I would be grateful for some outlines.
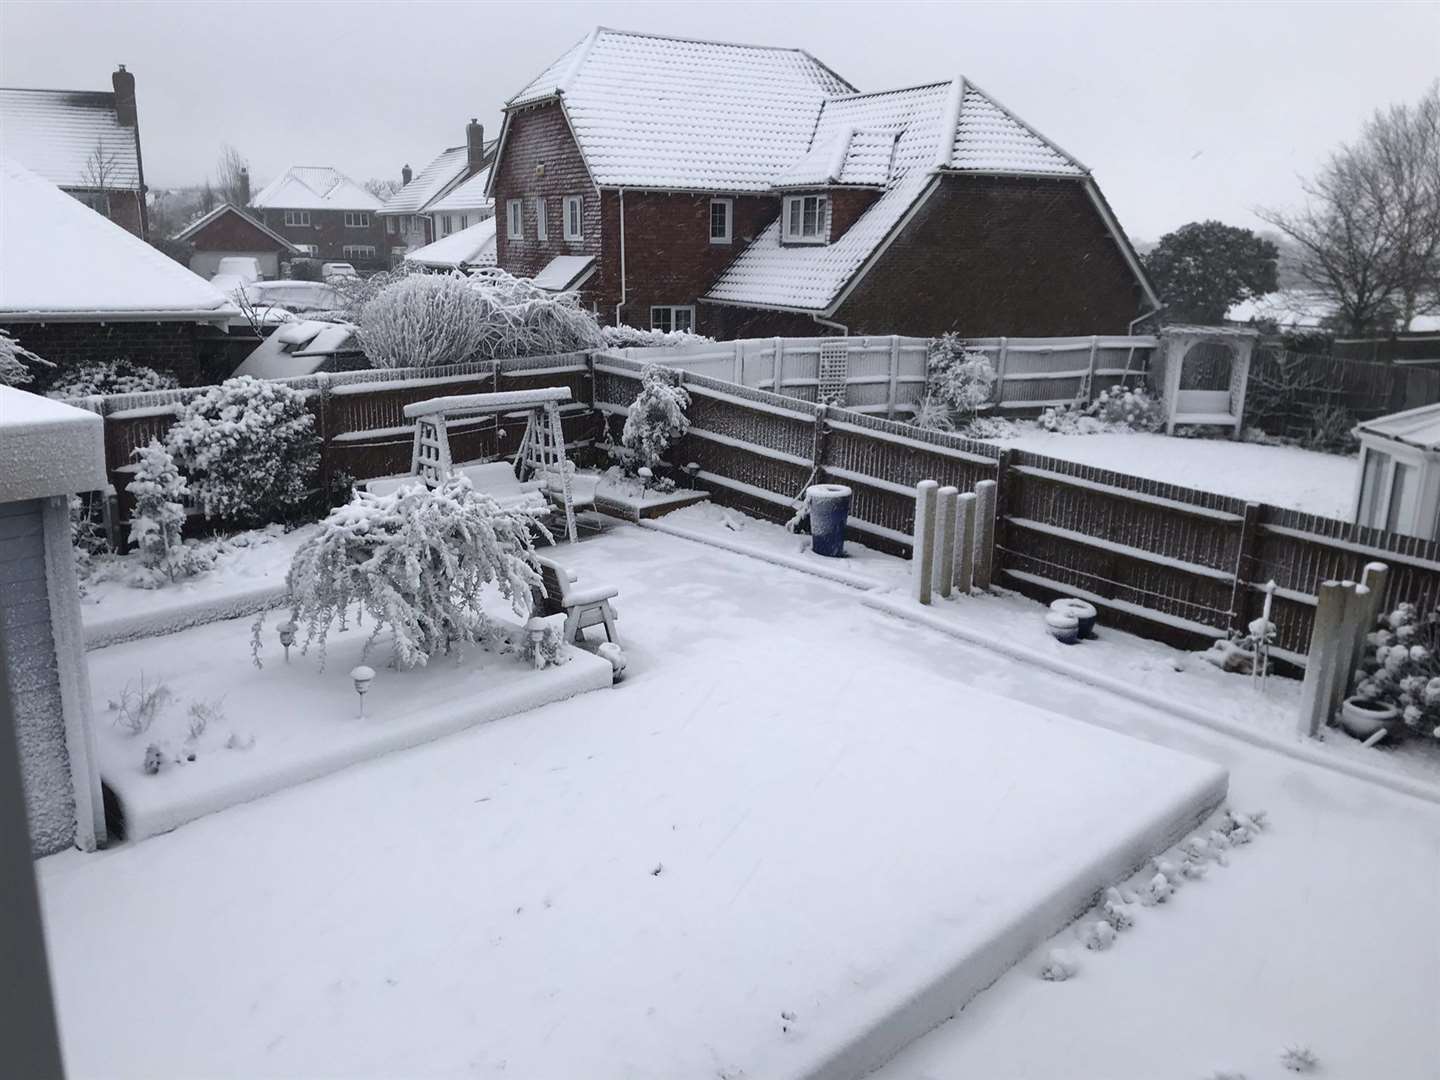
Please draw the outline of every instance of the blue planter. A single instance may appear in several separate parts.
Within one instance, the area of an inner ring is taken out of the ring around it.
[[[830,557],[842,557],[844,553],[845,530],[853,491],[847,486],[831,484],[812,485],[806,489],[812,537],[812,549],[819,555]]]

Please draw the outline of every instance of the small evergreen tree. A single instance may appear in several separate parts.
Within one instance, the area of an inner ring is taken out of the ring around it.
[[[191,575],[210,566],[211,560],[186,546],[182,539],[185,516],[183,501],[189,494],[188,485],[180,473],[171,454],[153,438],[149,445],[137,448],[132,455],[136,460],[136,472],[125,489],[136,501],[129,536],[130,542],[137,546],[142,564],[150,572],[135,579],[135,584],[150,587]]]
[[[30,383],[34,379],[29,365],[55,366],[18,343],[6,330],[0,328],[0,385],[14,387]]]
[[[994,367],[983,353],[970,349],[957,334],[948,333],[932,342],[927,358],[927,381],[925,397],[933,400],[929,412],[935,414],[933,402],[938,402],[959,414],[962,421],[973,419],[979,409],[989,401],[996,378]]]
[[[622,434],[622,445],[632,452],[627,460],[631,473],[641,467],[655,468],[664,453],[689,430],[690,425],[685,413],[690,404],[689,393],[679,384],[675,372],[657,364],[647,364],[641,375],[641,390],[630,406]]]

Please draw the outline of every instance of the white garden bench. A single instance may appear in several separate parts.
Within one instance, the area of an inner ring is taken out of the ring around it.
[[[565,641],[583,641],[583,630],[590,626],[603,625],[609,642],[618,644],[618,634],[614,625],[618,615],[610,601],[618,595],[618,588],[611,586],[594,586],[583,589],[574,588],[577,575],[548,559],[538,558],[544,591],[544,596],[537,596],[536,607],[545,615],[565,614]]]
[[[493,497],[502,509],[523,508],[543,511],[548,508],[544,480],[522,482],[516,477],[514,469],[507,460],[452,467],[452,474],[467,476],[476,490]],[[402,475],[369,480],[365,485],[367,491],[373,494],[386,495],[406,487],[426,484],[425,478],[414,475]]]

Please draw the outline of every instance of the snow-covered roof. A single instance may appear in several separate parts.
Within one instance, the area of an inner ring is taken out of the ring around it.
[[[225,295],[183,266],[14,161],[0,159],[0,322],[59,318],[80,321],[145,317],[152,320],[222,321],[238,312]]]
[[[771,224],[724,272],[702,299],[724,303],[821,311],[827,308],[933,183],[938,172],[990,172],[1087,178],[1085,167],[1067,155],[962,78],[950,81],[882,92],[834,97],[823,104],[807,149],[775,178],[776,187],[825,187],[842,184],[884,188],[880,195],[841,236],[826,245],[780,245],[780,220]]]
[[[413,214],[423,209],[429,201],[439,194],[465,173],[468,167],[467,146],[448,147],[426,166],[407,184],[386,200],[380,212],[384,214]]]
[[[291,242],[239,208],[229,203],[224,203],[192,221],[172,238],[177,241],[187,241],[208,226],[221,218],[232,214],[242,219],[245,224],[256,229],[276,242],[283,251],[294,254],[299,252]]]
[[[493,208],[493,201],[486,193],[492,169],[487,167],[457,186],[425,208],[427,213],[462,213]]]
[[[539,272],[531,280],[536,287],[553,292],[562,292],[580,286],[594,271],[595,257],[586,255],[561,255],[554,258]]]
[[[767,191],[781,167],[806,151],[823,100],[855,90],[852,86],[803,50],[680,39],[599,28],[567,52],[506,103],[507,112],[559,96],[596,185],[716,191]]]
[[[311,374],[320,369],[336,353],[359,351],[354,338],[356,327],[348,323],[338,323],[315,320],[293,320],[277,329],[249,354],[235,370],[231,376],[250,375],[259,378],[271,379]]]
[[[103,163],[105,187],[139,190],[140,174],[136,130],[118,123],[113,92],[0,88],[0,156],[19,162],[46,180],[66,188],[97,188],[96,161]]]
[[[406,254],[405,261],[429,267],[454,269],[463,266],[496,266],[496,219],[492,217],[480,222]]]
[[[1363,422],[1356,427],[1357,433],[1374,435],[1431,451],[1440,451],[1440,404],[1432,404]]]
[[[251,207],[268,209],[379,210],[382,204],[378,198],[337,169],[327,166],[292,166],[264,186],[251,200]]]
[[[0,385],[0,503],[101,489],[107,485],[104,450],[104,425],[100,415],[18,389]]]

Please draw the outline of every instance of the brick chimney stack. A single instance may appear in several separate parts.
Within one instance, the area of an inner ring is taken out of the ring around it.
[[[117,122],[124,127],[134,128],[138,125],[134,77],[122,63],[112,75],[112,84],[115,96],[115,105]]]
[[[251,194],[250,181],[247,167],[242,167],[239,172],[238,181],[238,193],[241,207],[249,206]]]
[[[477,122],[476,118],[471,118],[466,129],[467,162],[470,173],[478,172],[482,168],[484,161],[484,127]]]
[[[407,164],[402,167],[401,173],[402,181],[402,185],[407,185],[412,181],[413,173],[410,165]]]

